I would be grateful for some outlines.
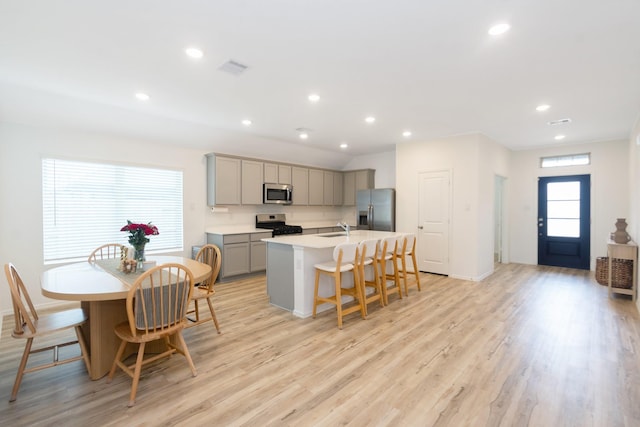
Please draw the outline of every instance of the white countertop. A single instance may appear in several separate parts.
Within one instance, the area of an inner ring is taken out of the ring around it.
[[[205,233],[222,235],[239,234],[256,233],[269,232],[268,229],[257,228],[253,225],[248,225],[224,225],[208,227],[205,229]],[[326,221],[322,222],[318,222],[298,223],[292,222],[288,225],[298,225],[305,229],[313,228],[336,227],[337,221]],[[356,228],[353,224],[352,228]]]
[[[358,243],[364,240],[371,239],[380,239],[391,236],[395,236],[402,233],[365,230],[352,230],[349,238],[343,233],[339,236],[331,236],[339,233],[328,233],[304,235],[299,234],[279,236],[274,238],[265,238],[260,240],[270,243],[274,243],[318,249],[334,247],[342,243]]]
[[[204,232],[211,234],[229,235],[230,234],[245,234],[252,233],[271,232],[267,229],[259,229],[252,225],[222,225],[220,226],[215,226],[206,228]]]

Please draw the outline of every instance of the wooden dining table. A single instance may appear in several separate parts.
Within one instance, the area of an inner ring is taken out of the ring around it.
[[[126,300],[130,287],[142,272],[126,274],[118,270],[119,259],[112,259],[93,262],[81,262],[53,268],[44,272],[41,277],[41,291],[44,296],[58,300],[79,301],[88,314],[89,319],[83,330],[90,354],[90,378],[96,380],[103,377],[109,372],[120,342],[114,332],[114,327],[118,324],[127,321]],[[176,256],[147,256],[148,261],[154,262],[158,265],[168,263],[176,263],[186,266],[193,274],[195,284],[205,280],[211,272],[211,266],[188,258]]]

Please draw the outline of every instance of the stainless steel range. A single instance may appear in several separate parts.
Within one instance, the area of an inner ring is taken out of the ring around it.
[[[287,225],[286,222],[285,214],[256,214],[256,228],[272,229],[272,237],[281,235],[296,234],[302,234],[302,227],[295,225]]]

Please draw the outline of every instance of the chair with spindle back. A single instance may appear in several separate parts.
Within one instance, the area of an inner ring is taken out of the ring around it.
[[[221,333],[219,325],[213,306],[211,299],[215,293],[214,286],[221,268],[221,252],[217,245],[207,244],[200,249],[195,257],[196,261],[207,264],[211,266],[211,273],[208,278],[194,287],[192,297],[194,305],[194,309],[187,312],[187,314],[195,314],[195,319],[188,318],[189,322],[186,327],[195,326],[212,320],[219,335]],[[206,300],[211,316],[203,318],[200,317],[198,302],[202,300]]]
[[[84,310],[80,308],[61,311],[46,315],[38,315],[27,291],[26,287],[14,265],[10,263],[4,266],[5,274],[9,285],[13,306],[15,325],[11,335],[15,338],[26,340],[23,356],[20,362],[9,402],[15,401],[24,374],[80,360],[84,361],[87,372],[90,372],[90,363],[87,349],[81,329],[81,326],[85,324],[88,318]],[[71,329],[75,329],[76,340],[68,341],[58,344],[34,349],[32,348],[34,339]],[[45,363],[27,368],[28,359],[30,354],[53,350],[53,362]],[[81,355],[59,360],[59,348],[75,344],[79,344]]]
[[[88,262],[94,262],[97,260],[109,259],[120,258],[122,255],[123,248],[127,248],[124,245],[115,243],[110,243],[101,246],[97,248],[90,254],[88,258]]]
[[[181,264],[167,263],[152,268],[143,273],[130,288],[126,301],[126,308],[128,321],[115,326],[115,334],[122,340],[108,376],[109,383],[112,379],[118,366],[133,379],[128,407],[134,406],[142,366],[177,352],[182,354],[186,359],[195,378],[197,373],[182,334],[186,321],[186,315],[194,283],[191,271]],[[163,338],[168,350],[144,359],[145,344]],[[131,365],[124,364],[123,355],[128,343],[138,344],[136,361]]]

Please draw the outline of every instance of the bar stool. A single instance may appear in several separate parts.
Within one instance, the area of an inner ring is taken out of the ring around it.
[[[359,271],[361,290],[363,297],[365,314],[368,314],[368,304],[372,302],[379,301],[381,307],[384,307],[384,298],[382,292],[378,270],[378,263],[377,254],[379,247],[379,243],[377,239],[363,240],[358,246],[359,258],[356,264]],[[370,266],[373,273],[372,280],[366,280],[365,268]],[[373,288],[373,292],[367,296],[367,287]]]
[[[365,307],[364,307],[358,270],[354,264],[359,257],[358,250],[358,245],[355,243],[345,243],[335,246],[333,253],[333,261],[323,263],[315,264],[315,272],[314,301],[312,315],[314,319],[316,317],[317,307],[320,303],[330,303],[336,305],[338,321],[338,328],[342,330],[343,316],[359,310],[363,319],[366,319]],[[335,294],[328,297],[320,297],[318,294],[319,286],[319,282],[321,274],[325,274],[330,276],[334,279],[335,285]],[[354,275],[354,284],[353,288],[342,288],[342,273],[352,271]],[[355,298],[356,304],[343,309],[342,304],[342,295],[349,295]]]
[[[380,280],[382,292],[384,299],[384,304],[388,306],[389,300],[388,301],[389,291],[397,290],[399,298],[402,299],[402,291],[399,280],[399,276],[397,260],[397,254],[398,236],[390,236],[382,239],[382,247],[378,254],[378,263],[380,270]],[[388,268],[389,264],[393,270],[388,273]],[[389,281],[393,282],[392,286],[388,286]]]
[[[397,257],[400,261],[400,265],[398,267],[398,274],[402,277],[406,296],[408,296],[408,287],[407,274],[415,274],[417,289],[421,292],[421,287],[415,252],[416,240],[416,235],[411,233],[402,235],[397,248]],[[412,259],[413,267],[413,271],[407,271],[406,260],[408,256]]]

